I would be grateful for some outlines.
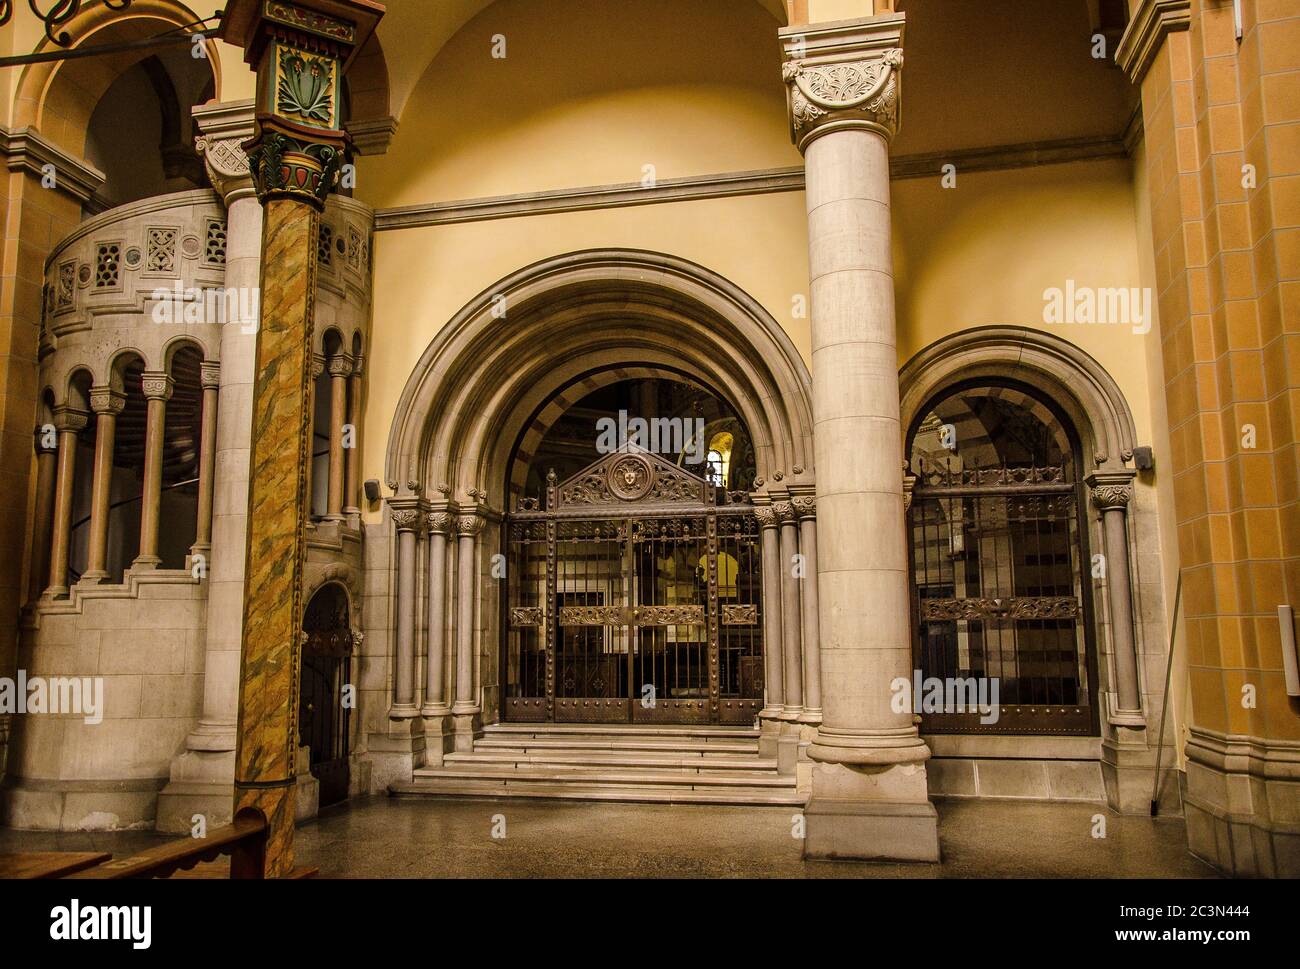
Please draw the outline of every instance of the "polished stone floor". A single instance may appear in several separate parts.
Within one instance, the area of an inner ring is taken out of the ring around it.
[[[1182,819],[1106,816],[1106,838],[1092,837],[1098,805],[957,801],[938,801],[943,862],[939,865],[889,865],[802,861],[790,809],[563,802],[368,798],[330,809],[297,831],[297,863],[319,867],[322,877],[481,878],[540,877],[830,878],[1103,877],[1208,878],[1216,873],[1188,853]],[[0,852],[26,850],[108,850],[121,855],[158,842],[151,833],[35,833],[0,830]]]

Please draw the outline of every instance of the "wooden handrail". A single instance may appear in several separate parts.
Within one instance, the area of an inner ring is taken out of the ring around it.
[[[224,855],[231,855],[231,879],[263,879],[264,873],[265,847],[268,829],[264,818],[256,814],[237,816],[231,824],[210,832],[206,838],[174,842],[158,846],[129,857],[104,863],[93,868],[66,876],[70,878],[102,880],[166,878],[180,870],[190,870],[200,863],[211,862]]]

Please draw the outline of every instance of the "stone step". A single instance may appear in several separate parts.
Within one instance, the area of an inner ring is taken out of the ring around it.
[[[544,798],[564,800],[686,804],[720,804],[803,807],[806,798],[792,789],[740,788],[696,790],[681,787],[641,785],[622,787],[580,784],[543,784],[514,786],[498,780],[463,780],[422,778],[413,782],[392,785],[389,792],[399,797],[440,796],[518,798]]]
[[[481,749],[471,752],[448,753],[444,758],[447,765],[477,764],[560,765],[603,767],[657,767],[687,769],[750,770],[776,770],[776,759],[760,758],[750,754],[705,752],[676,756],[677,752],[662,753],[639,751],[609,752],[589,752],[562,750],[531,751],[498,749]]]
[[[634,785],[685,786],[700,788],[724,787],[795,788],[795,777],[778,775],[775,771],[705,771],[655,767],[628,769],[573,766],[535,765],[515,768],[497,764],[464,764],[453,767],[421,768],[415,771],[415,779],[448,780],[495,780],[509,786],[575,782],[618,787]]]
[[[740,740],[759,737],[759,731],[752,727],[738,726],[627,724],[546,724],[498,723],[485,726],[483,732],[485,736],[508,736],[519,735],[538,736],[635,737],[639,736],[713,738]]]
[[[733,743],[686,740],[642,738],[613,739],[599,738],[511,738],[487,736],[475,741],[475,750],[510,750],[527,752],[533,750],[594,751],[636,751],[694,753],[728,753],[756,755],[759,746],[756,740]]]

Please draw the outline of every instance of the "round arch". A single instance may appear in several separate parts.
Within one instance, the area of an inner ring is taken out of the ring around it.
[[[813,482],[811,380],[806,365],[779,324],[751,297],[724,278],[696,264],[672,256],[639,250],[605,249],[574,253],[538,262],[490,286],[457,313],[423,354],[400,398],[390,435],[385,469],[388,484],[398,497],[423,497],[434,493],[504,506],[504,496],[487,491],[510,477],[509,462],[525,428],[524,451],[529,440],[540,440],[551,404],[567,397],[564,391],[597,373],[620,371],[635,376],[663,370],[699,383],[726,399],[746,424],[755,444],[759,486],[768,481],[807,485]]]
[[[1081,438],[1085,462],[1091,460],[1098,471],[1121,470],[1131,459],[1137,436],[1132,413],[1117,383],[1093,357],[1064,339],[1028,327],[995,325],[970,329],[939,340],[912,357],[900,372],[902,428],[911,428],[921,408],[944,391],[960,383],[981,379],[1019,381],[1043,392],[1064,410]]]
[[[114,80],[130,67],[151,57],[151,50],[142,49],[114,55],[27,65],[18,79],[14,102],[14,128],[34,127],[54,143],[77,156],[82,156],[92,111]],[[128,10],[118,10],[102,5],[92,6],[60,28],[72,37],[71,51],[89,44],[141,40],[157,32],[158,26],[193,30],[200,17],[178,0],[136,0]],[[210,37],[204,41],[207,63],[212,71],[215,100],[221,99],[222,85],[217,42]],[[35,52],[45,52],[55,46],[43,36]]]

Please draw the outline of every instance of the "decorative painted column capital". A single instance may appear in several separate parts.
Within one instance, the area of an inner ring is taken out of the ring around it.
[[[174,390],[174,381],[168,374],[160,372],[147,372],[142,375],[142,392],[146,399],[157,399],[165,401],[170,399]]]
[[[1133,498],[1133,485],[1134,471],[1108,473],[1094,473],[1085,480],[1091,491],[1091,500],[1095,507],[1103,512],[1115,510],[1125,511]]]
[[[876,131],[889,142],[897,132],[900,120],[902,47],[905,18],[901,13],[814,27],[787,28],[781,32],[784,53],[783,76],[787,89],[792,139],[802,153],[815,138],[833,131],[857,128]]]
[[[90,396],[91,410],[98,415],[107,414],[115,416],[121,414],[125,408],[126,400],[125,395],[107,386],[91,387]]]
[[[211,361],[205,361],[200,364],[200,380],[202,389],[207,390],[220,388],[220,382],[221,368],[219,362]]]

